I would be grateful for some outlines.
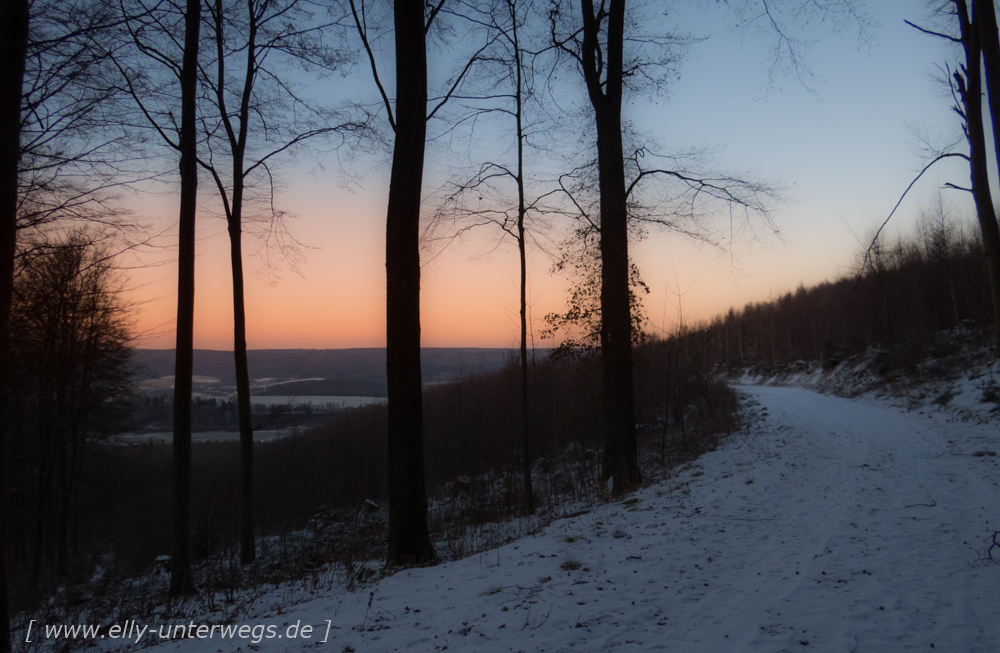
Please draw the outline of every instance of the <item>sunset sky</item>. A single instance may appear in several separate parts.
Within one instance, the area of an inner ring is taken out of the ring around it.
[[[806,61],[815,74],[808,88],[785,76],[766,89],[770,40],[736,30],[733,16],[707,3],[678,3],[668,21],[706,39],[690,48],[666,97],[630,102],[625,116],[669,149],[707,148],[717,170],[761,178],[784,187],[786,200],[772,214],[779,234],[758,230],[759,239],[722,251],[671,234],[653,233],[633,247],[633,255],[651,292],[644,301],[651,331],[672,330],[679,320],[678,291],[685,323],[696,323],[724,311],[835,277],[850,268],[865,236],[884,220],[910,181],[927,161],[918,133],[943,143],[961,133],[946,89],[934,79],[937,65],[954,64],[957,54],[948,46],[905,25],[903,19],[924,22],[927,11],[923,0],[868,1],[873,19],[868,42],[859,41],[856,29],[821,39],[808,48]],[[357,166],[362,181],[344,185],[333,165],[317,168],[313,157],[286,165],[278,205],[297,217],[289,222],[290,231],[305,246],[297,273],[279,261],[278,281],[268,281],[263,256],[246,256],[248,343],[250,349],[384,347],[384,226],[389,166],[368,161]],[[483,232],[454,245],[424,265],[422,276],[422,341],[425,346],[517,346],[518,255],[512,241],[495,250],[489,245],[495,234]],[[195,347],[232,349],[232,319],[228,240],[222,218],[203,215],[199,221]],[[169,251],[146,253],[140,262],[161,264],[131,271],[140,347],[173,348],[177,272]],[[912,230],[922,209],[930,209],[945,181],[967,185],[968,165],[943,162],[920,182],[894,219],[891,234]],[[537,250],[531,253],[529,287],[534,330],[539,332],[544,314],[561,309],[569,279],[551,274],[552,260]],[[167,245],[176,239],[177,194],[162,190],[134,200],[136,210],[164,233],[159,242]],[[432,147],[425,165],[428,197],[447,171]],[[969,201],[958,191],[942,191],[958,217],[972,218]],[[371,93],[370,72],[359,64],[348,82],[356,92]],[[728,216],[719,216],[715,229],[728,230]],[[214,191],[203,177],[202,198]],[[247,240],[247,253],[259,248],[259,241]]]

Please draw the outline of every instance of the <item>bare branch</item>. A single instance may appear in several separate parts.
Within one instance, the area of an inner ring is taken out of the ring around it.
[[[490,47],[496,39],[496,36],[487,41],[466,63],[462,71],[456,78],[450,89],[446,94],[428,115],[427,120],[433,118],[437,111],[447,103],[466,75],[473,66],[479,59],[479,55]]]
[[[429,31],[435,18],[441,10],[444,5],[446,0],[442,0],[435,6],[433,6],[431,11],[426,20],[425,30],[425,34]]]
[[[914,28],[923,33],[942,38],[957,44],[961,44],[962,40],[954,36],[924,28],[908,20],[904,20],[904,23]]]
[[[922,176],[934,165],[938,162],[946,158],[957,157],[968,160],[968,156],[961,153],[945,153],[936,157],[923,168],[909,184],[897,202],[888,216],[879,227],[874,236],[871,243],[867,249],[861,267],[861,271],[865,270],[870,260],[870,255],[881,233],[903,201],[908,193]],[[972,190],[970,189],[961,189],[964,190]]]
[[[387,117],[391,127],[395,133],[396,127],[394,117],[390,100],[380,80],[374,54],[367,37],[367,24],[364,12],[364,8],[363,3],[360,17],[355,4],[355,0],[350,0],[351,9],[358,32],[368,56],[374,80],[377,86],[387,112]]]

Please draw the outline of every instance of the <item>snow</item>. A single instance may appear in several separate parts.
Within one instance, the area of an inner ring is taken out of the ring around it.
[[[349,592],[339,591],[241,623],[274,625],[280,635],[296,623],[313,625],[312,639],[187,639],[164,643],[160,650],[205,653],[242,649],[284,651],[317,648],[333,651],[600,651],[613,649],[691,651],[901,651],[905,650],[1000,651],[1000,566],[986,559],[992,536],[1000,527],[1000,457],[974,454],[1000,450],[996,425],[948,421],[948,415],[907,412],[882,402],[848,400],[798,388],[743,387],[758,420],[670,478],[618,501],[555,522],[531,536],[472,557],[431,567],[407,569]]]
[[[766,369],[745,369],[732,374],[732,382],[748,385],[767,385],[801,387],[845,397],[884,401],[909,410],[929,412],[943,412],[957,421],[1000,422],[1000,360],[995,359],[990,349],[977,345],[968,333],[949,332],[938,333],[935,341],[939,347],[951,352],[939,357],[928,357],[908,370],[887,351],[873,346],[863,354],[851,357],[832,369],[826,369],[817,360],[810,363],[799,361],[790,365]]]

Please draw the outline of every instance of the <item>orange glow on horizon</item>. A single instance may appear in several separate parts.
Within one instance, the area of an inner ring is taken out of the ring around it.
[[[244,238],[245,301],[247,316],[247,341],[249,349],[382,347],[385,343],[384,218],[376,198],[367,200],[342,192],[335,201],[299,196],[297,211],[304,219],[292,221],[291,231],[304,245],[299,273],[284,268],[275,282],[265,277],[263,257],[251,254],[260,244],[251,238]],[[508,245],[485,259],[475,259],[466,250],[452,249],[426,264],[422,272],[422,342],[424,346],[513,347],[518,343],[518,272],[516,250]],[[196,269],[195,348],[231,350],[233,341],[232,292],[228,237],[220,218],[199,218]],[[172,250],[158,252],[154,257],[163,264],[132,271],[134,301],[142,303],[137,318],[138,347],[168,349],[175,346],[176,268]],[[530,314],[537,332],[544,314],[562,308],[562,280],[549,275],[550,263],[543,255],[530,255]],[[340,206],[349,214],[323,217],[325,206]],[[177,235],[167,235],[164,240],[172,247]]]
[[[250,349],[293,348],[310,349],[380,347],[385,345],[384,188],[363,194],[308,183],[292,196],[291,209],[300,217],[288,225],[302,245],[303,260],[297,272],[284,268],[273,283],[267,277],[258,239],[244,237],[245,296],[247,316],[247,342]],[[837,220],[825,215],[810,219],[811,229],[785,232],[783,242],[766,245],[738,245],[732,256],[677,235],[653,234],[630,248],[651,293],[643,298],[650,333],[674,332],[681,320],[690,327],[751,301],[763,301],[837,275],[857,244]],[[492,235],[485,231],[425,263],[421,277],[422,345],[429,347],[515,347],[519,344],[517,252],[511,241],[482,257]],[[230,351],[233,347],[232,294],[228,236],[220,217],[200,217],[196,269],[195,347]],[[129,272],[135,287],[131,298],[141,306],[136,319],[137,347],[169,349],[175,346],[176,279],[175,234],[163,236],[168,248],[148,257],[162,264]],[[546,313],[563,310],[568,279],[551,274],[551,261],[539,251],[529,252],[529,310],[535,347],[547,347],[555,343],[538,339]]]
[[[247,341],[249,349],[384,347],[385,343],[384,255],[380,238],[335,239],[336,227],[307,227],[310,248],[298,274],[285,270],[274,284],[262,276],[260,257],[245,258]],[[756,270],[756,278],[741,275],[738,263],[710,248],[693,246],[681,238],[660,235],[634,245],[633,252],[651,292],[644,299],[648,331],[658,334],[675,330],[681,320],[689,326],[711,319],[733,307],[740,309],[750,298],[765,300],[796,288],[798,281],[776,288],[772,284],[790,267],[798,267],[803,283],[816,283],[832,275],[806,269],[803,259],[780,248],[767,248],[771,262]],[[517,255],[513,246],[505,246],[485,259],[471,258],[467,251],[451,250],[423,267],[421,283],[422,346],[430,347],[517,347],[519,335]],[[195,347],[205,349],[232,350],[233,332],[228,241],[224,231],[200,241],[196,270]],[[174,348],[176,267],[171,263],[132,274],[143,279],[142,297],[157,297],[145,304],[138,320],[139,348]],[[545,256],[536,252],[529,258],[529,327],[538,348],[554,344],[538,338],[546,313],[563,310],[568,279],[551,275],[551,264]]]

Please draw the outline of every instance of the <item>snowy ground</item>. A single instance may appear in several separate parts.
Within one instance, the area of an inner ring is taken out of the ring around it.
[[[538,534],[481,555],[434,567],[406,570],[350,593],[333,594],[247,624],[274,624],[282,639],[186,639],[159,648],[193,653],[318,648],[333,651],[562,651],[577,650],[766,651],[1000,651],[1000,566],[983,560],[994,532],[1000,529],[1000,457],[976,452],[1000,452],[1000,434],[995,425],[948,422],[944,416],[906,412],[874,402],[858,402],[793,388],[749,387],[740,389],[758,400],[761,419],[750,432],[736,436],[665,483],[646,488],[625,500],[556,522]],[[311,624],[315,629],[310,640],[286,638],[288,625]]]
[[[765,385],[801,387],[839,396],[881,401],[913,411],[945,413],[954,420],[1000,423],[1000,361],[996,360],[989,349],[971,344],[960,334],[942,332],[937,340],[958,350],[942,358],[928,357],[910,370],[892,369],[880,371],[891,357],[886,351],[873,347],[861,355],[853,356],[832,369],[825,369],[819,361],[795,363],[765,370],[751,368],[732,374],[731,382],[754,386]]]

